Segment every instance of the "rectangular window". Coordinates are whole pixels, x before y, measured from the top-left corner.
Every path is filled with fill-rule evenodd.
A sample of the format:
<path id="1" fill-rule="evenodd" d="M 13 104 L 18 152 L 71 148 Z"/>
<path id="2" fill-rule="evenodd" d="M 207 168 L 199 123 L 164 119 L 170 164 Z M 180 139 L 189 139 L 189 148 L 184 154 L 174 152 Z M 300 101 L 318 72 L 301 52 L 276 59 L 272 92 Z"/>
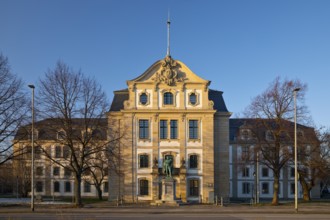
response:
<path id="1" fill-rule="evenodd" d="M 70 169 L 66 167 L 64 169 L 64 174 L 66 177 L 71 176 L 72 173 Z"/>
<path id="2" fill-rule="evenodd" d="M 170 138 L 173 139 L 177 139 L 178 137 L 178 121 L 176 120 L 171 120 L 170 123 Z"/>
<path id="3" fill-rule="evenodd" d="M 189 120 L 189 139 L 198 139 L 198 120 Z"/>
<path id="4" fill-rule="evenodd" d="M 53 186 L 54 188 L 53 187 L 54 192 L 60 192 L 60 183 L 57 181 L 56 180 L 53 184 L 55 185 Z"/>
<path id="5" fill-rule="evenodd" d="M 290 186 L 290 193 L 291 195 L 295 194 L 295 183 L 291 183 Z"/>
<path id="6" fill-rule="evenodd" d="M 43 192 L 43 182 L 39 181 L 37 181 L 36 184 L 36 192 Z"/>
<path id="7" fill-rule="evenodd" d="M 64 159 L 68 159 L 70 154 L 70 150 L 69 146 L 64 146 L 63 149 L 63 157 Z"/>
<path id="8" fill-rule="evenodd" d="M 86 193 L 90 193 L 91 191 L 91 184 L 86 181 L 84 183 L 84 192 Z"/>
<path id="9" fill-rule="evenodd" d="M 139 156 L 140 158 L 139 157 L 140 163 L 140 168 L 148 168 L 149 166 L 149 156 L 147 155 L 141 155 Z"/>
<path id="10" fill-rule="evenodd" d="M 196 179 L 193 179 L 189 180 L 189 196 L 195 196 L 195 197 L 199 196 L 199 181 Z"/>
<path id="11" fill-rule="evenodd" d="M 104 182 L 103 185 L 103 192 L 108 193 L 108 182 Z"/>
<path id="12" fill-rule="evenodd" d="M 65 192 L 71 192 L 71 182 L 70 181 L 66 181 L 65 184 Z"/>
<path id="13" fill-rule="evenodd" d="M 35 154 L 34 155 L 35 159 L 40 159 L 41 158 L 42 150 L 41 146 L 35 146 L 34 151 Z"/>
<path id="14" fill-rule="evenodd" d="M 160 120 L 160 139 L 167 139 L 167 120 Z"/>
<path id="15" fill-rule="evenodd" d="M 61 150 L 62 150 L 61 146 L 55 146 L 55 158 L 60 158 L 61 156 Z"/>
<path id="16" fill-rule="evenodd" d="M 250 176 L 249 173 L 249 167 L 243 167 L 242 173 L 242 177 L 249 177 Z"/>
<path id="17" fill-rule="evenodd" d="M 198 168 L 198 155 L 190 155 L 189 160 L 189 167 L 192 168 Z"/>
<path id="18" fill-rule="evenodd" d="M 243 182 L 242 185 L 242 194 L 250 194 L 250 183 L 248 182 Z"/>
<path id="19" fill-rule="evenodd" d="M 36 175 L 39 176 L 43 175 L 43 167 L 42 166 L 38 166 L 36 169 Z"/>
<path id="20" fill-rule="evenodd" d="M 53 176 L 59 176 L 60 174 L 60 167 L 53 167 Z"/>
<path id="21" fill-rule="evenodd" d="M 293 178 L 295 177 L 295 170 L 292 166 L 290 169 L 290 177 Z"/>
<path id="22" fill-rule="evenodd" d="M 265 167 L 263 167 L 262 170 L 262 177 L 268 177 L 269 175 L 269 169 Z"/>
<path id="23" fill-rule="evenodd" d="M 144 180 L 140 180 L 140 195 L 148 195 L 148 180 L 142 179 Z"/>
<path id="24" fill-rule="evenodd" d="M 267 183 L 262 183 L 262 194 L 269 194 L 269 184 Z"/>
<path id="25" fill-rule="evenodd" d="M 142 139 L 148 139 L 149 137 L 149 121 L 147 120 L 139 120 L 139 138 Z"/>

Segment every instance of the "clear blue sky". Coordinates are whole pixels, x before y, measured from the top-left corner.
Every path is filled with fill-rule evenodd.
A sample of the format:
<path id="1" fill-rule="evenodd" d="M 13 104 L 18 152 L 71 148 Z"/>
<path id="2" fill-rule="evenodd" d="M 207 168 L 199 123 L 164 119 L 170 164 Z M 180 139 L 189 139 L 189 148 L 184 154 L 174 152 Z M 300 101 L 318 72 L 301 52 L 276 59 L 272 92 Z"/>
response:
<path id="1" fill-rule="evenodd" d="M 0 0 L 0 51 L 9 58 L 13 72 L 23 78 L 26 83 L 36 83 L 44 74 L 48 68 L 54 69 L 56 62 L 60 59 L 75 69 L 81 69 L 85 74 L 94 76 L 102 85 L 111 100 L 114 90 L 126 88 L 126 80 L 132 79 L 144 72 L 149 66 L 166 55 L 166 22 L 169 8 L 171 19 L 171 54 L 173 58 L 183 61 L 194 72 L 204 78 L 212 81 L 211 88 L 224 91 L 224 96 L 228 109 L 235 114 L 242 112 L 255 96 L 261 93 L 276 76 L 291 79 L 299 79 L 308 84 L 306 103 L 316 124 L 330 127 L 330 102 L 329 98 L 330 66 L 330 0 L 324 0 L 164 0 L 97 0 L 91 1 L 75 0 Z"/>

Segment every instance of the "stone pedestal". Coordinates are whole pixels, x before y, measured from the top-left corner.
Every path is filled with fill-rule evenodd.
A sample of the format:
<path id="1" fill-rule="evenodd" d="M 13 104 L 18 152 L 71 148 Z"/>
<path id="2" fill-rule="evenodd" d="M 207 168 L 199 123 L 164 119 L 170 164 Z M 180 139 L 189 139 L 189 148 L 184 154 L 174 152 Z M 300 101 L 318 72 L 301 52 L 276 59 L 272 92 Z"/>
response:
<path id="1" fill-rule="evenodd" d="M 162 201 L 169 202 L 174 202 L 176 198 L 176 184 L 174 179 L 170 177 L 165 177 L 167 178 L 162 179 L 161 184 L 162 182 Z"/>

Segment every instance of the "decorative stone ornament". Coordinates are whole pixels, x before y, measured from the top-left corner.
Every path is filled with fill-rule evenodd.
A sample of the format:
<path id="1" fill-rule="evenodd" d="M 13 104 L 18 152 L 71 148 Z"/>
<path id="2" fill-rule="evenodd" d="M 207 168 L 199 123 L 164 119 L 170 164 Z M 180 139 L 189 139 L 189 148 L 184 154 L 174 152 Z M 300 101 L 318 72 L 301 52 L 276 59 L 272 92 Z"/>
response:
<path id="1" fill-rule="evenodd" d="M 184 80 L 183 78 L 178 76 L 178 72 L 177 70 L 178 66 L 176 61 L 171 58 L 171 56 L 166 56 L 162 62 L 162 67 L 160 71 L 161 72 L 156 73 L 156 75 L 153 79 L 156 83 L 160 83 L 162 82 L 168 85 L 168 86 L 172 86 L 176 85 L 177 82 L 181 82 Z"/>

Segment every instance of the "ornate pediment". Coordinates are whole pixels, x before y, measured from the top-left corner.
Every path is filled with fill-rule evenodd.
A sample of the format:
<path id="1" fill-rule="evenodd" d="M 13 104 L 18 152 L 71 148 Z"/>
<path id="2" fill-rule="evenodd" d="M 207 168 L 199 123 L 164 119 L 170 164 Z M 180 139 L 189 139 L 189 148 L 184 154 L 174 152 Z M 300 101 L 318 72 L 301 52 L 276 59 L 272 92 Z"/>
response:
<path id="1" fill-rule="evenodd" d="M 178 70 L 179 66 L 176 61 L 171 58 L 171 56 L 166 56 L 162 62 L 160 71 L 158 71 L 152 79 L 153 80 L 157 83 L 164 83 L 170 86 L 175 86 L 177 82 L 183 82 L 185 79 L 184 75 L 178 74 Z"/>

